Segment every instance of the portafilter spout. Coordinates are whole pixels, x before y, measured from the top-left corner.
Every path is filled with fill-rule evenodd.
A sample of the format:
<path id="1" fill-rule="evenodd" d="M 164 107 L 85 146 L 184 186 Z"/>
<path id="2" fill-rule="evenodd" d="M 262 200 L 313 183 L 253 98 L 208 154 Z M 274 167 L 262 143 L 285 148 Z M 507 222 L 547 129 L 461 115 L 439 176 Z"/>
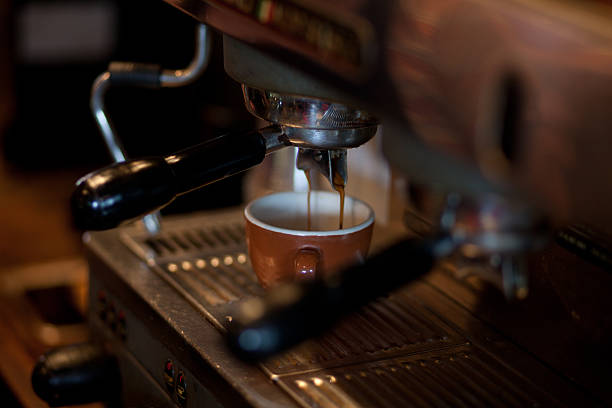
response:
<path id="1" fill-rule="evenodd" d="M 334 189 L 345 186 L 348 178 L 347 163 L 347 149 L 326 150 L 303 148 L 299 148 L 296 160 L 296 167 L 301 170 L 308 172 L 311 170 L 316 170 L 326 178 Z"/>

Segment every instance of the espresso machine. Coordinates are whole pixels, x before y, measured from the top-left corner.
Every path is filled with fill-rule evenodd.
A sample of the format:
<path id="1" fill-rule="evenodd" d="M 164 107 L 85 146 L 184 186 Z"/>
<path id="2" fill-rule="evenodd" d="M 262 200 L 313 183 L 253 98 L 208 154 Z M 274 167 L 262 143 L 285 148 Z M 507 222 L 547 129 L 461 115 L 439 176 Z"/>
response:
<path id="1" fill-rule="evenodd" d="M 141 63 L 112 62 L 93 84 L 90 107 L 115 163 L 81 178 L 71 201 L 75 222 L 82 228 L 90 272 L 90 325 L 96 341 L 51 351 L 42 357 L 31 378 L 36 393 L 53 406 L 101 401 L 111 406 L 287 406 L 322 407 L 421 406 L 594 406 L 612 403 L 607 372 L 612 325 L 607 292 L 611 285 L 612 189 L 605 180 L 611 172 L 612 143 L 607 134 L 612 125 L 612 9 L 606 0 L 584 3 L 460 0 L 432 1 L 165 0 L 197 21 L 195 58 L 187 68 L 174 70 Z M 353 150 L 377 139 L 394 176 L 393 195 L 401 203 L 387 224 L 378 222 L 370 258 L 327 279 L 289 284 L 266 291 L 259 286 L 248 261 L 240 207 L 162 218 L 158 211 L 181 195 L 260 164 L 268 156 L 296 148 L 296 160 L 290 169 L 313 170 L 332 186 L 350 186 L 349 158 Z M 266 124 L 256 131 L 228 134 L 163 157 L 128 158 L 104 105 L 105 91 L 114 86 L 186 87 L 206 72 L 211 31 L 223 36 L 223 55 L 226 74 L 241 84 L 246 109 Z"/>

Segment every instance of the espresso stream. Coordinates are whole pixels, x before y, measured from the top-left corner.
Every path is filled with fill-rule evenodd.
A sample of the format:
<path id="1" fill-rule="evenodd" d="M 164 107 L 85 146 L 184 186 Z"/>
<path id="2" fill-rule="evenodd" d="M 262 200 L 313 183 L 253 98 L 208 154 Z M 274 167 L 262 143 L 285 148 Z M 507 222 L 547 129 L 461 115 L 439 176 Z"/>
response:
<path id="1" fill-rule="evenodd" d="M 305 175 L 308 183 L 307 204 L 307 230 L 310 231 L 312 230 L 311 225 L 311 176 L 310 169 L 308 169 L 303 171 Z"/>
<path id="2" fill-rule="evenodd" d="M 343 229 L 344 208 L 345 194 L 345 188 L 344 181 L 339 173 L 335 172 L 333 179 L 333 186 L 335 190 L 339 193 L 340 197 L 339 225 L 339 229 Z"/>
<path id="3" fill-rule="evenodd" d="M 340 194 L 340 205 L 339 214 L 338 229 L 343 229 L 344 208 L 345 194 L 345 190 L 344 181 L 338 172 L 334 171 L 333 178 L 333 188 Z M 307 230 L 312 231 L 311 208 L 311 193 L 312 189 L 310 168 L 303 171 L 308 182 L 307 205 Z M 317 230 L 329 230 L 334 229 L 328 227 L 330 224 L 329 215 L 317 216 Z"/>

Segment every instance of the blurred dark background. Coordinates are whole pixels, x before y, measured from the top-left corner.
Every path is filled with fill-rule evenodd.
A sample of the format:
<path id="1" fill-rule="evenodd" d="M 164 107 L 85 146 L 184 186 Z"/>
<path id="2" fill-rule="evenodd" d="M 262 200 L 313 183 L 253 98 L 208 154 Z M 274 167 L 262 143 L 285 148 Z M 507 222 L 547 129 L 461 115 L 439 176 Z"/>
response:
<path id="1" fill-rule="evenodd" d="M 82 260 L 80 233 L 72 225 L 69 212 L 69 198 L 76 180 L 86 173 L 112 162 L 89 108 L 90 89 L 94 79 L 105 70 L 110 61 L 132 61 L 160 64 L 163 68 L 176 69 L 187 67 L 194 54 L 196 21 L 161 1 L 132 0 L 128 2 L 109 0 L 0 0 L 0 338 L 0 354 L 8 357 L 0 362 L 0 374 L 5 381 L 0 386 L 2 406 L 43 406 L 30 391 L 29 374 L 36 357 L 50 347 L 87 337 L 85 329 L 64 338 L 61 327 L 83 327 L 86 304 L 86 268 Z M 254 119 L 244 110 L 240 86 L 224 74 L 220 36 L 213 32 L 213 47 L 209 67 L 197 82 L 188 87 L 156 90 L 124 87 L 111 89 L 106 96 L 106 106 L 129 156 L 165 155 L 229 131 L 247 130 L 254 126 Z M 239 204 L 242 200 L 242 175 L 237 175 L 176 200 L 164 213 L 186 212 Z"/>
<path id="2" fill-rule="evenodd" d="M 8 163 L 20 170 L 37 170 L 83 168 L 88 170 L 109 163 L 109 156 L 93 121 L 88 102 L 92 82 L 106 67 L 111 60 L 159 63 L 164 68 L 182 68 L 187 66 L 193 57 L 195 42 L 195 20 L 160 1 L 137 1 L 124 2 L 108 0 L 48 1 L 14 1 L 9 10 L 9 66 L 12 76 L 15 110 L 3 137 L 3 153 Z M 166 154 L 227 131 L 252 127 L 252 119 L 243 108 L 239 85 L 228 78 L 224 72 L 219 36 L 215 35 L 211 62 L 204 76 L 194 85 L 183 88 L 154 90 L 125 87 L 108 91 L 107 107 L 130 156 Z M 206 194 L 216 196 L 220 202 L 205 205 L 225 204 L 223 194 Z M 216 187 L 215 193 L 225 192 L 227 185 Z"/>

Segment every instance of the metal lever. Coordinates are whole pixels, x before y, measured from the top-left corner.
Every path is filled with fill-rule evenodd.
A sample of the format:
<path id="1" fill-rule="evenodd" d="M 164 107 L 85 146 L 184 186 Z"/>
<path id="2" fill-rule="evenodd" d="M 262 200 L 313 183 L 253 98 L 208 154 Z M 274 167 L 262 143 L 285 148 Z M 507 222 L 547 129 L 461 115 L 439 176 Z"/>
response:
<path id="1" fill-rule="evenodd" d="M 192 61 L 186 69 L 176 70 L 162 70 L 159 65 L 124 62 L 111 62 L 107 71 L 99 75 L 95 80 L 92 86 L 90 104 L 95 120 L 113 160 L 117 163 L 126 161 L 128 156 L 106 111 L 104 100 L 107 90 L 113 85 L 127 85 L 153 88 L 185 86 L 195 81 L 206 69 L 210 55 L 210 39 L 206 26 L 202 24 L 197 26 L 196 37 L 196 53 Z M 156 212 L 145 216 L 143 220 L 146 229 L 152 234 L 158 233 L 161 227 L 159 213 Z"/>

